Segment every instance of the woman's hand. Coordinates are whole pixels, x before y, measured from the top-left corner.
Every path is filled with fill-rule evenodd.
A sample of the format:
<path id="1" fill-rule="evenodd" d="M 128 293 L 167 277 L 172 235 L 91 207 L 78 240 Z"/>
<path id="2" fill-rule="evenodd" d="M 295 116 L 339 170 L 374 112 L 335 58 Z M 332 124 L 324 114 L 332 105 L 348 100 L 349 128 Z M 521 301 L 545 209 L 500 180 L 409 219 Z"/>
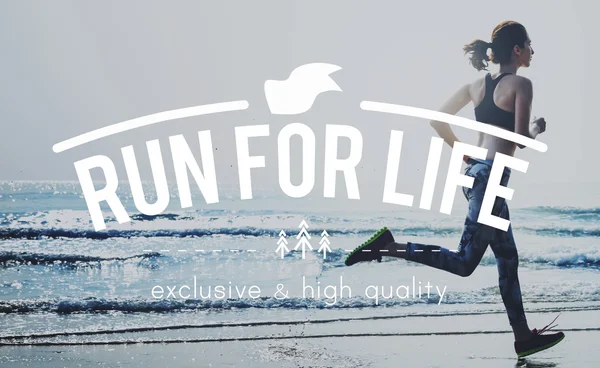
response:
<path id="1" fill-rule="evenodd" d="M 541 133 L 545 132 L 546 128 L 546 122 L 544 118 L 537 118 L 537 120 L 534 116 L 534 121 L 530 123 L 529 132 L 531 137 L 535 139 L 537 135 L 541 134 Z"/>

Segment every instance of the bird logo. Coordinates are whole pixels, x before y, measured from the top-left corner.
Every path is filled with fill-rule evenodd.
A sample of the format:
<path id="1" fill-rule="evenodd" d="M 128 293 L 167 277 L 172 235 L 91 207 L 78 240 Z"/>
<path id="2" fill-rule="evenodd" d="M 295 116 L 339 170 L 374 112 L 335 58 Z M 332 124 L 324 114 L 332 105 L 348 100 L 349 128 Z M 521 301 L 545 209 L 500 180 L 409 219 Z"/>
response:
<path id="1" fill-rule="evenodd" d="M 293 70 L 288 79 L 282 81 L 276 80 L 266 80 L 264 87 L 265 93 L 268 106 L 272 114 L 287 115 L 301 114 L 309 110 L 312 106 L 317 96 L 321 93 L 329 91 L 342 91 L 341 89 L 329 75 L 341 69 L 341 67 L 333 64 L 323 63 L 308 63 L 300 66 Z"/>

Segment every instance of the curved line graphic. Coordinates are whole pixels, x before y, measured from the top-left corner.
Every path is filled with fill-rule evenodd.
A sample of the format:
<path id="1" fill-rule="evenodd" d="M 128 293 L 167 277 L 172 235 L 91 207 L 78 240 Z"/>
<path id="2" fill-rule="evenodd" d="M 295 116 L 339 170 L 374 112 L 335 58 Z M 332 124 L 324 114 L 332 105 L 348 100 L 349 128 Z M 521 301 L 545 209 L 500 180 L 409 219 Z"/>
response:
<path id="1" fill-rule="evenodd" d="M 137 128 L 162 122 L 194 116 L 241 110 L 248 109 L 249 103 L 244 100 L 234 101 L 210 104 L 196 106 L 166 111 L 140 117 L 118 123 L 85 133 L 58 143 L 53 146 L 53 152 L 58 153 L 91 142 L 95 140 Z"/>
<path id="2" fill-rule="evenodd" d="M 548 147 L 545 143 L 531 139 L 519 134 L 500 128 L 465 118 L 453 115 L 432 110 L 401 105 L 369 101 L 362 101 L 360 104 L 361 109 L 368 111 L 372 111 L 402 115 L 417 117 L 432 120 L 439 121 L 458 126 L 492 135 L 512 142 L 530 147 L 540 152 L 546 152 Z"/>

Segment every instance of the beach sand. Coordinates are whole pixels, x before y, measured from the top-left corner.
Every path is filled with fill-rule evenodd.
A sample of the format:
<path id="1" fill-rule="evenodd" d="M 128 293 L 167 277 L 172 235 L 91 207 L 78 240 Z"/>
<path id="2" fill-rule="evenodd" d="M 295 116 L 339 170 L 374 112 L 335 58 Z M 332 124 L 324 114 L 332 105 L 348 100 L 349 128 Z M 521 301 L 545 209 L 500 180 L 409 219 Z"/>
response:
<path id="1" fill-rule="evenodd" d="M 514 340 L 507 328 L 506 316 L 502 314 L 432 317 L 417 317 L 348 321 L 316 324 L 240 327 L 224 327 L 205 329 L 192 329 L 106 335 L 71 338 L 62 342 L 92 343 L 96 345 L 62 345 L 60 340 L 45 340 L 58 345 L 44 346 L 0 346 L 0 365 L 8 367 L 78 367 L 82 366 L 121 367 L 384 367 L 513 367 L 517 366 L 536 367 L 594 367 L 600 358 L 600 351 L 597 347 L 600 336 L 600 312 L 595 310 L 564 312 L 558 321 L 566 334 L 566 339 L 556 346 L 520 362 L 516 358 L 512 345 Z M 540 327 L 553 318 L 555 314 L 543 313 L 529 313 L 531 327 Z M 123 344 L 117 341 L 138 340 L 166 341 L 161 343 L 135 343 Z"/>

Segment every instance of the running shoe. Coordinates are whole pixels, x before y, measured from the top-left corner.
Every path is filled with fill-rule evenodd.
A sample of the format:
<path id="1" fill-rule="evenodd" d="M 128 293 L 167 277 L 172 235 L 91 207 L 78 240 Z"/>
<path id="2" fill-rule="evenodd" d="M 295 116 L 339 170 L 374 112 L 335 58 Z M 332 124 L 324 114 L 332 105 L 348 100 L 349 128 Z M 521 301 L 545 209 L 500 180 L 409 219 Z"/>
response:
<path id="1" fill-rule="evenodd" d="M 382 258 L 381 250 L 384 249 L 387 244 L 394 242 L 394 239 L 390 231 L 385 227 L 378 231 L 369 239 L 351 252 L 347 257 L 345 261 L 345 266 L 350 266 L 356 263 L 361 262 L 377 260 L 380 263 Z"/>
<path id="2" fill-rule="evenodd" d="M 545 333 L 558 325 L 551 326 L 558 317 L 558 315 L 550 324 L 539 330 L 536 329 L 532 330 L 532 338 L 526 341 L 515 341 L 514 346 L 517 354 L 519 358 L 525 357 L 549 348 L 559 343 L 565 336 L 563 332 L 558 332 L 550 334 Z"/>

